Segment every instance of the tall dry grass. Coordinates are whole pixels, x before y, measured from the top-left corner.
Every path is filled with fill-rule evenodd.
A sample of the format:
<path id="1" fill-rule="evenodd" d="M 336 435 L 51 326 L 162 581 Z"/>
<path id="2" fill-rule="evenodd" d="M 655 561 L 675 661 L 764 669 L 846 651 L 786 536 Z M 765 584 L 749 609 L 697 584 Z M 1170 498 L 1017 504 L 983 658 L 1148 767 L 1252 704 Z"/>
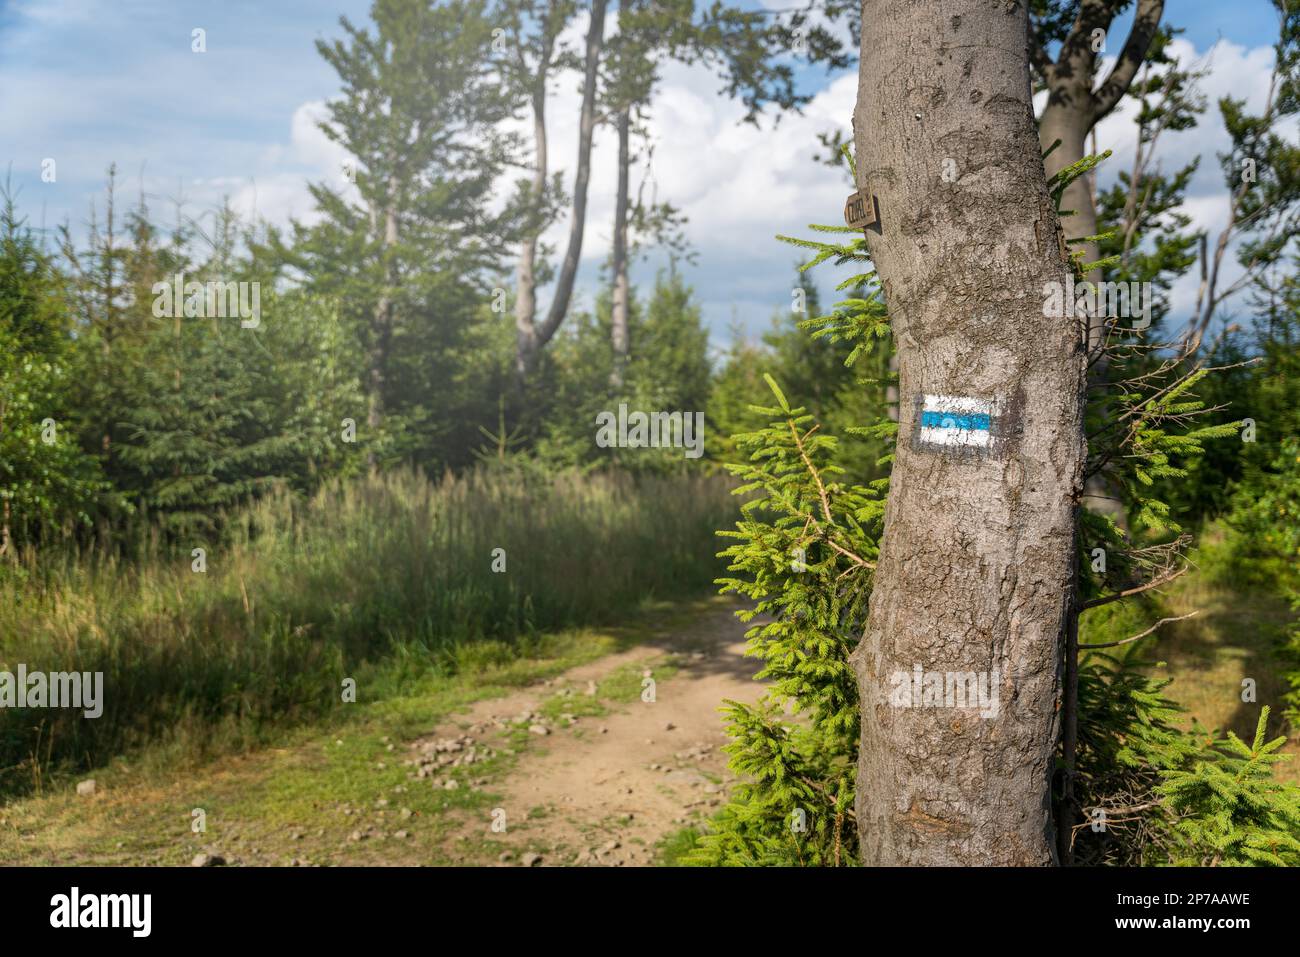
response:
<path id="1" fill-rule="evenodd" d="M 707 588 L 720 569 L 714 530 L 730 523 L 735 507 L 723 478 L 564 474 L 544 480 L 499 472 L 480 472 L 435 483 L 408 471 L 331 484 L 306 502 L 283 493 L 266 498 L 233 521 L 231 543 L 208 551 L 206 573 L 193 572 L 191 553 L 149 555 L 128 561 L 98 554 L 38 554 L 0 573 L 0 670 L 104 672 L 104 715 L 90 721 L 74 710 L 0 708 L 0 793 L 26 790 L 51 771 L 93 767 L 142 743 L 183 739 L 186 748 L 235 747 L 261 740 L 266 731 L 338 708 L 344 678 L 358 678 L 359 692 L 372 700 L 392 673 L 449 672 L 476 656 L 508 656 L 539 631 L 621 620 L 646 599 L 668 599 Z M 505 549 L 505 572 L 492 571 L 494 549 Z"/>

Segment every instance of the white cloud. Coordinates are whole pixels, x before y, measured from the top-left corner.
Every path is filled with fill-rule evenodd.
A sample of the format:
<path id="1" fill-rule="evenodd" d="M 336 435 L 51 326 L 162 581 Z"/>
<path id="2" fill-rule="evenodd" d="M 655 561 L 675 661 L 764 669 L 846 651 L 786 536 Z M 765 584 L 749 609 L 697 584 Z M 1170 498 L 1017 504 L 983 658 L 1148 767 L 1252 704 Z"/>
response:
<path id="1" fill-rule="evenodd" d="M 325 101 L 317 100 L 301 104 L 291 116 L 288 143 L 273 144 L 264 149 L 259 159 L 260 175 L 235 179 L 238 187 L 230 196 L 232 205 L 243 216 L 255 216 L 276 224 L 284 224 L 293 218 L 310 225 L 319 219 L 308 189 L 310 183 L 323 182 L 355 196 L 355 188 L 348 186 L 343 167 L 350 155 L 340 144 L 326 136 L 319 126 L 328 116 Z"/>
<path id="2" fill-rule="evenodd" d="M 842 173 L 812 162 L 818 134 L 836 127 L 848 132 L 857 89 L 856 75 L 841 75 L 815 96 L 802 115 L 786 115 L 777 127 L 765 119 L 760 130 L 742 124 L 743 108 L 717 94 L 718 80 L 702 68 L 667 64 L 649 124 L 655 142 L 654 175 L 661 197 L 679 206 L 689 219 L 687 235 L 700 254 L 698 269 L 687 274 L 696 282 L 716 334 L 731 323 L 733 305 L 741 310 L 740 321 L 751 334 L 766 327 L 772 313 L 788 304 L 797 252 L 773 239 L 777 233 L 802 235 L 807 223 L 837 223 L 848 186 Z M 1192 229 L 1208 229 L 1214 237 L 1226 222 L 1227 198 L 1215 153 L 1227 149 L 1229 141 L 1218 115 L 1217 102 L 1224 94 L 1246 99 L 1249 109 L 1263 109 L 1274 55 L 1270 46 L 1249 48 L 1222 40 L 1212 51 L 1198 51 L 1187 40 L 1176 39 L 1170 51 L 1184 66 L 1204 60 L 1210 71 L 1200 85 L 1209 105 L 1198 127 L 1163 135 L 1157 156 L 1161 169 L 1171 173 L 1200 156 L 1202 164 L 1190 183 L 1184 212 L 1192 218 Z M 608 255 L 615 173 L 615 141 L 607 130 L 596 137 L 586 239 L 583 252 L 586 301 L 594 294 L 595 267 Z M 570 188 L 576 155 L 578 91 L 570 76 L 548 102 L 552 171 L 563 169 Z M 1131 166 L 1136 135 L 1135 105 L 1127 101 L 1097 127 L 1098 147 L 1115 153 L 1099 172 L 1103 188 Z M 1198 280 L 1195 270 L 1174 285 L 1170 299 L 1177 318 L 1188 313 L 1194 302 Z M 546 236 L 562 250 L 569 224 L 562 220 Z M 1234 261 L 1223 266 L 1225 285 L 1241 274 Z M 831 275 L 820 277 L 825 292 Z M 634 169 L 634 184 L 643 171 Z"/>

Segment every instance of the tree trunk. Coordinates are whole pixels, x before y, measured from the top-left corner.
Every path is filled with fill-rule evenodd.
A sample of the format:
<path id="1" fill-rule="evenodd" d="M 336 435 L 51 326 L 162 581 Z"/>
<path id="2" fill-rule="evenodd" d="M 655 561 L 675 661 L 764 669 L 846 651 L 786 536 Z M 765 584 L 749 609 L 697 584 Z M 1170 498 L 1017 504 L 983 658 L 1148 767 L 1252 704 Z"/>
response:
<path id="1" fill-rule="evenodd" d="M 1046 176 L 1050 177 L 1087 156 L 1086 141 L 1095 121 L 1091 118 L 1093 109 L 1089 93 L 1091 78 L 1090 72 L 1081 88 L 1072 96 L 1067 93 L 1068 87 L 1053 90 L 1039 122 L 1040 146 L 1045 153 L 1059 139 L 1059 144 L 1044 160 Z M 1063 194 L 1061 206 L 1063 211 L 1073 211 L 1072 215 L 1061 216 L 1061 224 L 1068 251 L 1074 253 L 1083 251 L 1083 263 L 1096 262 L 1100 256 L 1096 242 L 1077 242 L 1082 239 L 1098 235 L 1098 222 L 1095 201 L 1090 185 L 1091 176 L 1080 176 L 1068 185 Z M 1090 352 L 1095 353 L 1101 348 L 1105 331 L 1104 319 L 1088 316 L 1088 344 Z M 1089 270 L 1085 277 L 1090 282 L 1101 282 L 1101 270 Z"/>
<path id="2" fill-rule="evenodd" d="M 628 219 L 630 150 L 630 107 L 625 106 L 617 116 L 618 148 L 618 175 L 612 259 L 613 287 L 611 314 L 611 329 L 613 360 L 611 382 L 616 388 L 622 387 L 629 349 Z"/>
<path id="3" fill-rule="evenodd" d="M 866 632 L 853 657 L 861 696 L 861 733 L 856 810 L 864 863 L 880 865 L 1047 865 L 1055 860 L 1050 798 L 1063 644 L 1070 608 L 1076 509 L 1082 475 L 1084 358 L 1081 330 L 1070 316 L 1044 316 L 1044 283 L 1065 281 L 1067 268 L 1040 155 L 1031 101 L 1025 7 L 977 0 L 948 0 L 944 4 L 866 0 L 855 133 L 859 189 L 875 197 L 881 221 L 867 236 L 890 312 L 899 361 L 900 429 Z M 919 694 L 913 708 L 899 693 L 913 689 L 918 667 L 923 690 L 942 682 L 938 703 L 963 704 L 950 676 L 984 681 L 974 707 L 941 707 Z"/>
<path id="4" fill-rule="evenodd" d="M 11 534 L 10 530 L 11 512 L 10 501 L 6 498 L 2 504 L 2 515 L 0 515 L 0 557 L 7 556 L 10 550 Z"/>
<path id="5" fill-rule="evenodd" d="M 1049 177 L 1086 156 L 1085 141 L 1091 126 L 1088 111 L 1067 101 L 1062 103 L 1049 102 L 1040 121 L 1040 142 L 1044 152 L 1059 139 L 1061 144 L 1043 161 Z M 1073 215 L 1061 217 L 1064 239 L 1071 241 L 1098 235 L 1098 222 L 1094 198 L 1089 183 L 1091 176 L 1080 176 L 1067 186 L 1062 198 L 1062 210 L 1073 210 Z M 1101 474 L 1094 474 L 1086 479 L 1082 502 L 1089 510 L 1108 516 L 1122 528 L 1128 527 L 1124 507 Z M 1088 352 L 1097 357 L 1092 369 L 1093 382 L 1104 382 L 1107 373 L 1105 357 L 1102 353 L 1106 331 L 1106 317 L 1088 315 L 1081 318 L 1087 323 Z M 1067 248 L 1070 252 L 1083 252 L 1083 263 L 1096 262 L 1100 254 L 1096 242 L 1070 242 Z M 1085 274 L 1086 281 L 1098 283 L 1103 279 L 1101 271 L 1094 269 Z"/>
<path id="6" fill-rule="evenodd" d="M 1048 177 L 1084 158 L 1088 133 L 1120 103 L 1145 59 L 1163 14 L 1163 0 L 1138 0 L 1128 36 L 1109 75 L 1099 86 L 1096 82 L 1097 62 L 1119 7 L 1107 0 L 1081 0 L 1075 20 L 1053 63 L 1035 37 L 1033 45 L 1049 93 L 1039 124 L 1040 141 L 1043 152 L 1059 139 L 1061 144 L 1044 160 Z M 1067 241 L 1097 235 L 1097 215 L 1087 176 L 1079 178 L 1064 192 L 1062 207 L 1076 212 L 1061 221 Z M 1096 244 L 1074 245 L 1087 251 L 1086 263 L 1097 260 Z M 1088 280 L 1100 279 L 1100 274 L 1088 274 Z M 1095 343 L 1098 332 L 1090 330 L 1090 337 Z"/>
<path id="7" fill-rule="evenodd" d="M 580 117 L 578 155 L 568 244 L 557 283 L 556 290 L 545 321 L 537 330 L 533 354 L 525 358 L 530 369 L 538 352 L 554 335 L 567 313 L 581 254 L 591 167 L 591 150 L 596 121 L 596 98 L 598 82 L 598 70 L 603 44 L 604 20 L 608 0 L 593 0 L 590 22 L 586 40 L 584 89 Z"/>
<path id="8" fill-rule="evenodd" d="M 517 339 L 516 374 L 520 385 L 533 362 L 537 347 L 535 326 L 536 298 L 535 262 L 542 222 L 539 214 L 547 177 L 548 151 L 545 112 L 546 74 L 543 67 L 533 97 L 535 164 L 529 194 L 531 206 L 529 230 L 524 239 L 518 266 L 515 311 Z"/>
<path id="9" fill-rule="evenodd" d="M 1044 160 L 1046 174 L 1050 177 L 1066 167 L 1078 162 L 1086 155 L 1086 141 L 1091 125 L 1085 110 L 1069 105 L 1049 104 L 1042 116 L 1039 127 L 1041 148 L 1044 152 L 1059 139 L 1061 144 Z M 1061 217 L 1063 234 L 1067 240 L 1076 240 L 1097 235 L 1097 216 L 1089 186 L 1089 177 L 1083 176 L 1075 179 L 1065 190 L 1061 204 L 1063 210 L 1074 210 L 1073 215 Z M 1084 250 L 1084 263 L 1095 262 L 1099 256 L 1096 243 L 1073 243 L 1068 248 L 1072 252 Z M 1090 329 L 1090 345 L 1098 342 L 1099 329 Z M 1100 271 L 1094 271 L 1087 274 L 1088 281 L 1100 281 Z"/>
<path id="10" fill-rule="evenodd" d="M 383 244 L 381 254 L 384 259 L 384 286 L 372 317 L 371 342 L 368 360 L 368 408 L 367 423 L 370 440 L 374 441 L 382 424 L 384 411 L 384 394 L 393 323 L 393 287 L 395 275 L 391 258 L 398 238 L 395 199 L 396 182 L 390 182 L 389 204 L 385 210 Z M 378 463 L 372 445 L 367 457 L 368 466 L 373 467 Z"/>
<path id="11" fill-rule="evenodd" d="M 1107 80 L 1094 89 L 1099 52 L 1094 40 L 1104 39 L 1116 14 L 1115 5 L 1098 0 L 1083 0 L 1067 38 L 1062 44 L 1056 62 L 1043 65 L 1049 94 L 1039 123 L 1040 144 L 1044 153 L 1059 140 L 1059 145 L 1043 160 L 1049 177 L 1084 158 L 1088 134 L 1122 100 L 1147 53 L 1163 12 L 1163 0 L 1138 0 L 1128 37 Z M 1071 252 L 1083 252 L 1085 264 L 1099 260 L 1098 244 L 1074 242 L 1098 234 L 1098 221 L 1092 175 L 1076 178 L 1064 191 L 1061 208 L 1074 214 L 1062 218 L 1062 230 Z M 1083 501 L 1089 509 L 1108 516 L 1122 528 L 1128 527 L 1123 503 L 1114 495 L 1103 475 L 1093 475 L 1087 479 Z M 1088 352 L 1096 357 L 1092 367 L 1093 383 L 1104 383 L 1108 374 L 1103 349 L 1106 333 L 1106 317 L 1087 316 Z M 1084 278 L 1093 283 L 1102 281 L 1101 270 L 1090 270 Z"/>

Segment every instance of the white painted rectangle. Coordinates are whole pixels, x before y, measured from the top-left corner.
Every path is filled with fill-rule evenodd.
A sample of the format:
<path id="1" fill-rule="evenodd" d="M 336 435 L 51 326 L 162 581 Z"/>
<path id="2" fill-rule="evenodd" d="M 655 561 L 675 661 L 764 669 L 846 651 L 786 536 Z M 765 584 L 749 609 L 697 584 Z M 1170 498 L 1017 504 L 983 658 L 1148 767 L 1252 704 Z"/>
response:
<path id="1" fill-rule="evenodd" d="M 918 423 L 919 430 L 918 437 L 922 443 L 953 447 L 965 447 L 984 448 L 990 446 L 992 420 L 994 412 L 993 403 L 988 400 L 962 396 L 924 395 Z"/>

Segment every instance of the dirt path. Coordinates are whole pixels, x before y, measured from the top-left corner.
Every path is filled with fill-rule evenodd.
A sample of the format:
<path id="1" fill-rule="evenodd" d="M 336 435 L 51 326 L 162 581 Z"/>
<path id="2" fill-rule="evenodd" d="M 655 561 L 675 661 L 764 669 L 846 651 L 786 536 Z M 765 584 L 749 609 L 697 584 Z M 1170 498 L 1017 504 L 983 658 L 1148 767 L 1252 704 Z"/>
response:
<path id="1" fill-rule="evenodd" d="M 642 624 L 620 641 L 598 630 L 583 640 L 608 642 L 611 653 L 559 670 L 542 658 L 521 662 L 535 677 L 502 682 L 503 674 L 453 676 L 442 686 L 391 699 L 379 699 L 352 720 L 328 729 L 300 728 L 278 746 L 225 755 L 195 766 L 120 759 L 94 773 L 95 787 L 83 795 L 69 786 L 0 807 L 0 863 L 40 864 L 185 865 L 200 861 L 249 866 L 649 864 L 655 861 L 657 842 L 718 809 L 730 782 L 721 748 L 727 741 L 719 708 L 725 699 L 754 702 L 763 690 L 752 678 L 758 663 L 743 656 L 745 626 L 734 617 L 737 605 L 713 599 Z"/>
<path id="2" fill-rule="evenodd" d="M 488 787 L 502 798 L 489 821 L 466 820 L 466 831 L 485 835 L 499 848 L 498 863 L 519 865 L 580 864 L 630 865 L 651 863 L 657 841 L 697 818 L 709 816 L 722 802 L 730 782 L 722 746 L 727 742 L 720 708 L 725 699 L 754 702 L 763 690 L 753 677 L 758 662 L 744 657 L 744 627 L 729 608 L 711 610 L 696 626 L 570 671 L 540 687 L 480 703 L 411 747 L 415 758 L 436 781 L 440 770 L 455 766 L 445 756 L 477 754 L 504 746 L 510 732 L 527 727 L 530 742 L 508 774 Z M 623 700 L 610 706 L 605 690 L 622 691 Z"/>

